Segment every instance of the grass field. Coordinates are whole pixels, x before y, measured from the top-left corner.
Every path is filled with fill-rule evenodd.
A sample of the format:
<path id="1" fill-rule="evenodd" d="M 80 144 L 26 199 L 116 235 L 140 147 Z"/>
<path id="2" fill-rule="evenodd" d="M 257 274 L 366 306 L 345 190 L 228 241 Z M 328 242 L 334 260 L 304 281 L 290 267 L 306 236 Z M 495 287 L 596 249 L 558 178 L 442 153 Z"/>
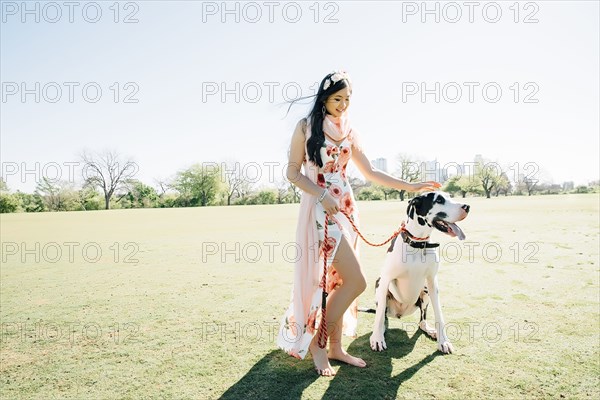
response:
<path id="1" fill-rule="evenodd" d="M 389 322 L 387 352 L 373 353 L 368 346 L 374 315 L 360 313 L 358 339 L 344 338 L 344 345 L 367 361 L 368 368 L 360 369 L 333 362 L 337 377 L 317 378 L 310 358 L 300 362 L 276 349 L 274 336 L 289 299 L 293 273 L 294 237 L 298 205 L 289 205 L 130 210 L 0 215 L 2 255 L 0 291 L 0 398 L 5 399 L 73 399 L 292 398 L 445 399 L 598 398 L 600 392 L 599 243 L 599 199 L 597 195 L 550 196 L 467 199 L 472 213 L 460 224 L 468 237 L 463 243 L 435 233 L 441 244 L 440 295 L 455 353 L 446 357 L 436 351 L 436 343 L 416 332 L 417 315 Z M 406 202 L 359 202 L 363 233 L 374 242 L 387 238 L 405 216 Z M 374 306 L 374 285 L 386 250 L 361 244 L 361 260 L 369 285 L 358 305 Z"/>

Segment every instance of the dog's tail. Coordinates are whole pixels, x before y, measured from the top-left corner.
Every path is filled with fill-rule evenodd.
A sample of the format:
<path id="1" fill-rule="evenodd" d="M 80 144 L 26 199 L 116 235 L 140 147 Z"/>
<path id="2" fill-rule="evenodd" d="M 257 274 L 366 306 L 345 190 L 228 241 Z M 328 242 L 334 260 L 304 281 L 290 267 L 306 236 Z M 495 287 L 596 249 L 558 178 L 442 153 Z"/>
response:
<path id="1" fill-rule="evenodd" d="M 376 312 L 376 310 L 372 308 L 358 307 L 358 311 L 360 312 L 371 313 L 375 314 Z"/>

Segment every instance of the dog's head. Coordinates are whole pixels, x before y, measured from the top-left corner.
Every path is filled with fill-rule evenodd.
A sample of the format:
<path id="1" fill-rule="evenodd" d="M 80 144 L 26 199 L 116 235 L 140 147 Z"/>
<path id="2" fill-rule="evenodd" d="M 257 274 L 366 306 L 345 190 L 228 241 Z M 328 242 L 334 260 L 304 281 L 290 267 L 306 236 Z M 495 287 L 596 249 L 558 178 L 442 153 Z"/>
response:
<path id="1" fill-rule="evenodd" d="M 409 219 L 414 219 L 421 225 L 427 225 L 433 227 L 442 232 L 464 241 L 465 236 L 461 229 L 455 223 L 462 220 L 468 215 L 470 207 L 469 205 L 457 203 L 451 200 L 449 195 L 440 191 L 425 193 L 412 199 L 408 205 L 407 212 Z"/>

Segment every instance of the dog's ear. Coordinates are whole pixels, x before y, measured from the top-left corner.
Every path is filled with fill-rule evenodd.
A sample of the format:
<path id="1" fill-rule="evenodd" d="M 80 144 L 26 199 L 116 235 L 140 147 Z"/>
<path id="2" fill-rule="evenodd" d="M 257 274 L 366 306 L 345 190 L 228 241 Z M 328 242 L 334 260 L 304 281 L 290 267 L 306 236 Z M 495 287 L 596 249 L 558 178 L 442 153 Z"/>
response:
<path id="1" fill-rule="evenodd" d="M 436 194 L 432 193 L 428 193 L 427 195 L 423 195 L 413 198 L 409 204 L 410 205 L 414 206 L 417 215 L 425 216 L 433 206 L 433 200 Z"/>
<path id="2" fill-rule="evenodd" d="M 415 208 L 418 207 L 421 201 L 421 198 L 419 197 L 415 197 L 409 201 L 407 209 L 407 214 L 410 219 L 412 219 L 414 218 Z"/>
<path id="3" fill-rule="evenodd" d="M 409 204 L 406 212 L 409 218 L 412 219 L 414 218 L 414 209 L 413 205 L 409 202 Z"/>

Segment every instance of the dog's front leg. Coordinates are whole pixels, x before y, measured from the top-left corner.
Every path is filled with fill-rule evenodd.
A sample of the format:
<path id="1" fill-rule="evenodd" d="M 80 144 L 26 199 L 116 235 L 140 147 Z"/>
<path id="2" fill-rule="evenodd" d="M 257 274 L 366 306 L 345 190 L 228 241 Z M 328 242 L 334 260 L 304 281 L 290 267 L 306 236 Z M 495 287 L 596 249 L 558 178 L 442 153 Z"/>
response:
<path id="1" fill-rule="evenodd" d="M 387 295 L 390 282 L 389 277 L 383 276 L 380 280 L 379 285 L 376 290 L 376 295 L 375 295 L 377 303 L 373 332 L 370 338 L 370 345 L 373 351 L 382 351 L 387 349 L 384 337 L 385 327 L 385 316 L 387 304 Z"/>
<path id="2" fill-rule="evenodd" d="M 452 345 L 447 338 L 445 332 L 445 323 L 441 308 L 439 296 L 439 290 L 437 276 L 428 277 L 428 287 L 431 289 L 429 294 L 434 310 L 436 322 L 438 350 L 445 354 L 449 354 L 455 352 Z"/>

